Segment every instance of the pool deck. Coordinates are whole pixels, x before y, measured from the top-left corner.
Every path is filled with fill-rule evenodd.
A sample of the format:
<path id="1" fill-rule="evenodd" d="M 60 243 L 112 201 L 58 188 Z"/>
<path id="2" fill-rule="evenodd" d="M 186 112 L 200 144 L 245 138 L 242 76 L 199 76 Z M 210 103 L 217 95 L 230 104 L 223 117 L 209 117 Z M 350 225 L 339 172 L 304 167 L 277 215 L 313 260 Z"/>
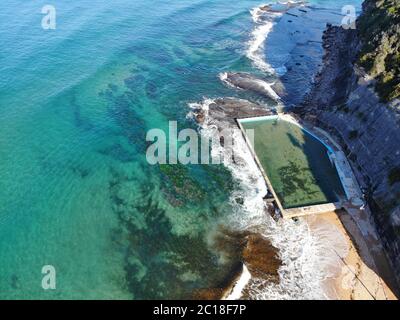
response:
<path id="1" fill-rule="evenodd" d="M 323 214 L 336 211 L 342 209 L 342 203 L 329 203 L 325 204 L 310 206 L 296 208 L 290 209 L 284 209 L 283 214 L 283 218 L 288 219 L 296 218 L 304 216 L 319 214 Z"/>
<path id="2" fill-rule="evenodd" d="M 270 180 L 256 154 L 246 134 L 241 122 L 248 120 L 254 120 L 260 117 L 241 119 L 235 119 L 238 125 L 248 146 L 251 153 L 265 180 L 269 191 L 272 195 L 276 204 L 284 219 L 290 219 L 305 216 L 319 214 L 323 214 L 348 207 L 357 207 L 361 208 L 365 206 L 360 188 L 350 165 L 344 153 L 338 144 L 332 139 L 328 133 L 319 128 L 312 127 L 288 114 L 278 114 L 278 116 L 272 116 L 292 123 L 300 127 L 307 132 L 312 135 L 327 147 L 331 161 L 335 164 L 337 171 L 347 198 L 340 202 L 336 203 L 331 203 L 295 208 L 285 209 L 279 199 L 274 189 Z"/>
<path id="3" fill-rule="evenodd" d="M 347 257 L 339 257 L 342 263 L 341 276 L 330 278 L 334 283 L 334 289 L 341 299 L 368 299 L 391 300 L 396 299 L 397 282 L 391 266 L 388 260 L 376 227 L 374 218 L 370 209 L 363 199 L 363 195 L 356 177 L 350 164 L 341 148 L 329 134 L 319 128 L 314 127 L 288 114 L 279 114 L 280 118 L 296 124 L 310 132 L 329 148 L 331 161 L 335 164 L 346 195 L 346 199 L 339 203 L 331 203 L 315 206 L 290 209 L 284 209 L 275 193 L 269 179 L 259 161 L 240 123 L 241 119 L 236 121 L 241 130 L 251 152 L 265 179 L 269 192 L 268 196 L 264 199 L 266 203 L 272 203 L 280 209 L 283 220 L 304 217 L 311 228 L 313 219 L 326 219 L 331 216 L 339 222 L 332 225 L 341 227 L 345 236 L 349 238 L 350 252 Z M 349 274 L 355 283 L 344 287 L 344 282 L 348 283 Z M 334 247 L 332 247 L 335 257 L 337 254 Z M 348 297 L 343 293 L 349 290 Z M 316 223 L 316 231 L 320 227 Z"/>

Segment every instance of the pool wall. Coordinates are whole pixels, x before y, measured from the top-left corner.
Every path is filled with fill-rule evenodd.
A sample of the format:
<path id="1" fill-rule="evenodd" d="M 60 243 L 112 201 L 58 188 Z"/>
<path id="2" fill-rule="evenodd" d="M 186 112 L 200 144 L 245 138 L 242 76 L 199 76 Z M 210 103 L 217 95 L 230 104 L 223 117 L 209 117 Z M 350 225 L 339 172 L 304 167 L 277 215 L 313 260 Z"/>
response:
<path id="1" fill-rule="evenodd" d="M 339 177 L 340 182 L 345 193 L 347 200 L 349 200 L 349 195 L 342 176 L 338 167 L 334 149 L 315 134 L 305 128 L 293 118 L 288 115 L 280 116 L 282 115 L 275 115 L 271 116 L 267 116 L 235 119 L 249 148 L 250 151 L 266 182 L 269 191 L 273 194 L 276 203 L 284 218 L 291 218 L 308 215 L 330 212 L 343 207 L 342 202 L 321 204 L 321 205 L 306 206 L 295 208 L 285 209 L 275 191 L 270 180 L 263 167 L 253 147 L 246 134 L 246 131 L 242 125 L 242 123 L 246 123 L 269 120 L 280 120 L 289 122 L 295 125 L 321 143 L 326 147 L 328 156 L 335 168 Z"/>

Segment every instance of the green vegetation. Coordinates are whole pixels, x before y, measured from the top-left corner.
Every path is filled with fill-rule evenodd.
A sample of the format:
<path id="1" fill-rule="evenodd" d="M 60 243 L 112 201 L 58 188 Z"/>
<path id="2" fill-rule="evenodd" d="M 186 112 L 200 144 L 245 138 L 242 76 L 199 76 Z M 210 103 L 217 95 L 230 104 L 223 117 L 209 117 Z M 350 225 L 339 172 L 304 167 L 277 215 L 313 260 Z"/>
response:
<path id="1" fill-rule="evenodd" d="M 358 29 L 363 45 L 359 58 L 359 64 L 372 76 L 377 80 L 376 89 L 378 93 L 383 101 L 390 101 L 396 98 L 400 97 L 400 0 L 366 0 L 364 4 L 364 12 L 358 21 Z"/>
<path id="2" fill-rule="evenodd" d="M 337 108 L 337 110 L 341 112 L 348 113 L 350 112 L 350 110 L 346 103 L 344 103 L 340 105 Z"/>

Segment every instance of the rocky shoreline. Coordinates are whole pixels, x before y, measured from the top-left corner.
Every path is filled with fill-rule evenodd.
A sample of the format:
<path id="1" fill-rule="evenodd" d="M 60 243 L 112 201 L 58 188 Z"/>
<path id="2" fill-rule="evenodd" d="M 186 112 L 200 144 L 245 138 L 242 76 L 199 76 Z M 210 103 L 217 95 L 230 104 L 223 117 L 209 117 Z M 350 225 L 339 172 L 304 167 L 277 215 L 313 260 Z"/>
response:
<path id="1" fill-rule="evenodd" d="M 359 52 L 362 45 L 356 30 L 346 30 L 340 27 L 328 25 L 323 38 L 323 46 L 325 50 L 322 68 L 315 78 L 315 84 L 303 103 L 294 110 L 302 119 L 329 132 L 342 147 L 350 161 L 371 210 L 371 223 L 375 224 L 383 243 L 395 274 L 388 281 L 398 288 L 400 269 L 400 238 L 398 234 L 400 227 L 400 207 L 398 200 L 400 193 L 400 186 L 398 182 L 390 181 L 391 172 L 400 166 L 400 151 L 398 143 L 400 139 L 400 115 L 398 111 L 397 102 L 390 103 L 382 103 L 373 89 L 374 81 L 359 68 L 356 63 Z M 397 286 L 393 284 L 397 281 Z"/>
<path id="2" fill-rule="evenodd" d="M 226 229 L 219 233 L 215 240 L 217 249 L 226 254 L 228 259 L 233 259 L 240 261 L 229 277 L 215 288 L 208 288 L 195 291 L 193 298 L 201 300 L 216 300 L 225 299 L 229 297 L 242 275 L 245 265 L 251 277 L 275 283 L 279 283 L 279 277 L 278 270 L 282 263 L 279 257 L 278 251 L 270 242 L 270 241 L 258 233 L 247 231 L 240 232 L 227 230 Z M 246 298 L 245 292 L 242 292 L 242 298 Z"/>
<path id="3" fill-rule="evenodd" d="M 217 126 L 219 130 L 222 130 L 233 127 L 237 128 L 236 119 L 243 118 L 265 116 L 271 115 L 276 113 L 274 109 L 267 109 L 265 106 L 242 99 L 226 97 L 227 98 L 220 98 L 212 100 L 212 102 L 208 104 L 207 109 L 204 108 L 200 105 L 196 106 L 193 110 L 197 123 L 201 126 L 205 125 L 207 122 L 211 122 Z"/>
<path id="4" fill-rule="evenodd" d="M 365 277 L 371 288 L 379 282 L 376 288 L 385 296 L 384 292 L 397 291 L 400 272 L 400 205 L 397 200 L 400 196 L 400 184 L 391 180 L 391 172 L 400 166 L 400 150 L 397 142 L 400 141 L 400 110 L 398 102 L 382 103 L 374 91 L 374 81 L 365 74 L 356 64 L 362 44 L 358 36 L 357 30 L 347 30 L 329 25 L 322 38 L 325 52 L 321 69 L 315 77 L 311 90 L 301 104 L 292 109 L 293 114 L 308 124 L 325 130 L 340 144 L 350 161 L 369 206 L 362 211 L 366 215 L 360 219 L 365 225 L 357 225 L 358 231 L 345 229 L 337 217 L 337 213 L 332 212 L 328 222 L 346 237 L 349 247 L 353 248 L 350 257 L 342 257 L 345 263 L 353 261 L 355 265 L 361 265 L 363 271 L 356 274 L 361 276 L 368 274 L 371 266 L 375 273 Z M 236 127 L 236 119 L 276 114 L 275 109 L 266 109 L 264 105 L 236 98 L 218 98 L 209 103 L 206 109 L 198 107 L 194 111 L 195 117 L 200 126 L 211 123 L 221 129 Z M 279 269 L 277 255 L 267 239 L 260 240 L 261 234 L 245 235 L 247 245 L 240 247 L 241 260 L 246 264 L 252 276 L 258 277 L 264 274 L 268 277 L 267 281 L 279 281 L 279 277 L 270 271 Z M 219 76 L 224 83 L 238 90 L 245 90 L 277 103 L 284 94 L 279 86 L 247 73 L 229 72 Z M 208 289 L 197 292 L 194 296 L 206 299 L 225 298 L 232 290 L 244 269 L 242 264 L 225 284 L 216 289 Z M 363 297 L 364 283 L 357 283 L 350 294 L 333 294 L 337 298 L 350 299 Z M 329 286 L 328 290 L 341 290 L 341 276 L 337 276 Z M 360 252 L 355 247 L 363 242 L 370 253 Z M 382 242 L 392 267 L 387 267 L 387 259 L 381 252 Z M 272 260 L 272 269 L 264 270 L 258 268 L 264 264 L 269 268 L 268 259 Z M 374 231 L 372 236 L 369 231 L 377 229 L 381 239 L 377 239 Z M 248 298 L 245 288 L 242 298 Z M 245 247 L 253 248 L 246 253 Z M 339 215 L 343 221 L 347 218 Z M 358 238 L 352 239 L 356 233 Z M 260 248 L 266 252 L 260 253 Z"/>
<path id="5" fill-rule="evenodd" d="M 217 234 L 213 240 L 213 247 L 225 257 L 223 258 L 232 261 L 239 261 L 231 271 L 227 278 L 212 288 L 205 288 L 193 291 L 193 299 L 206 300 L 213 300 L 230 299 L 233 292 L 240 281 L 244 274 L 245 268 L 251 278 L 275 283 L 279 283 L 279 276 L 278 272 L 282 263 L 279 257 L 278 249 L 273 246 L 270 241 L 259 233 L 250 230 L 238 231 L 230 230 L 223 228 Z M 199 126 L 204 129 L 210 126 L 214 126 L 220 131 L 227 130 L 238 129 L 236 119 L 252 117 L 258 117 L 276 114 L 276 111 L 272 108 L 267 108 L 263 105 L 243 99 L 228 97 L 224 97 L 211 100 L 192 106 L 192 113 Z M 250 299 L 251 297 L 246 291 L 247 283 L 244 283 L 244 289 L 241 293 L 241 299 Z M 223 141 L 220 142 L 225 151 L 229 153 L 228 148 L 232 146 L 225 145 Z M 235 156 L 235 161 L 245 161 Z M 267 212 L 264 214 L 271 214 Z"/>

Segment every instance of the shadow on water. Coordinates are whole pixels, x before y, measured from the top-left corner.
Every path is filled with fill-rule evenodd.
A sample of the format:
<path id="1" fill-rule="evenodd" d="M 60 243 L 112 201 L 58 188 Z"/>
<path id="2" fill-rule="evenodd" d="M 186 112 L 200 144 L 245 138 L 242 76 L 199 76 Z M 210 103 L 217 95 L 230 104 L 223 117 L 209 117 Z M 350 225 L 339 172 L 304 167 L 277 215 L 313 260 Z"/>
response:
<path id="1" fill-rule="evenodd" d="M 297 194 L 300 195 L 299 190 L 302 190 L 303 198 L 297 200 L 303 202 L 301 206 L 314 205 L 325 203 L 337 202 L 344 197 L 345 193 L 338 175 L 336 168 L 329 158 L 327 148 L 319 141 L 303 130 L 302 131 L 302 138 L 305 142 L 301 142 L 297 137 L 288 131 L 286 134 L 291 144 L 296 148 L 300 149 L 306 158 L 306 163 L 303 164 L 293 159 L 288 159 L 288 165 L 279 168 L 279 173 L 283 186 L 281 197 L 283 198 Z M 326 199 L 326 201 L 309 201 L 313 198 L 317 198 L 320 192 Z M 317 186 L 319 190 L 317 190 L 312 186 Z M 285 200 L 283 202 L 285 206 Z"/>
<path id="2" fill-rule="evenodd" d="M 307 158 L 309 168 L 314 179 L 314 183 L 318 185 L 318 186 L 329 202 L 338 202 L 346 196 L 335 165 L 331 160 L 328 154 L 329 150 L 319 141 L 303 130 L 302 131 L 305 143 L 304 141 L 301 147 Z"/>

